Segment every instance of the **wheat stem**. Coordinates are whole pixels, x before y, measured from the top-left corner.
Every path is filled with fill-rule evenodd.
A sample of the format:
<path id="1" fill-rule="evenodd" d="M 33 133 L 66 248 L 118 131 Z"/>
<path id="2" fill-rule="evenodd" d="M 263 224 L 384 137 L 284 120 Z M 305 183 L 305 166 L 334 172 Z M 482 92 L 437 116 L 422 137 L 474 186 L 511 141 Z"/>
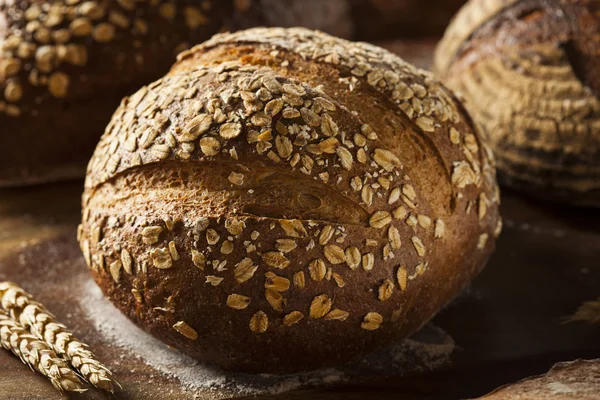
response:
<path id="1" fill-rule="evenodd" d="M 591 324 L 595 324 L 600 323 L 600 297 L 599 299 L 585 302 L 581 304 L 573 315 L 569 317 L 565 318 L 564 322 L 570 322 L 581 321 L 586 322 Z"/>
<path id="2" fill-rule="evenodd" d="M 56 353 L 51 349 L 47 343 L 36 338 L 20 324 L 14 320 L 4 311 L 0 309 L 0 345 L 7 350 L 12 352 L 31 368 L 49 378 L 53 386 L 60 391 L 84 392 L 83 384 L 75 372 L 71 370 L 65 360 L 58 357 Z"/>
<path id="3" fill-rule="evenodd" d="M 71 365 L 92 385 L 103 390 L 114 393 L 115 387 L 119 385 L 108 368 L 101 363 L 89 349 L 87 345 L 81 342 L 67 327 L 56 320 L 55 316 L 51 313 L 40 303 L 36 301 L 26 292 L 16 284 L 9 282 L 0 282 L 0 302 L 2 306 L 10 315 L 39 339 L 43 340 L 60 356 L 70 361 Z"/>

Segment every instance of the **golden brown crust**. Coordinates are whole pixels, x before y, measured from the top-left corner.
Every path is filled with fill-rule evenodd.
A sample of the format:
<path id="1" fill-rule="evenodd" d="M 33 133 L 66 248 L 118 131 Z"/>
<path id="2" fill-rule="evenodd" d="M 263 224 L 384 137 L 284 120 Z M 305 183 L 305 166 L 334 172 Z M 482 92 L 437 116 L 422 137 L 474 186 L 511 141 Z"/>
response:
<path id="1" fill-rule="evenodd" d="M 28 1 L 0 0 L 0 124 L 2 128 L 0 147 L 6 150 L 0 159 L 0 185 L 30 183 L 79 176 L 100 135 L 123 96 L 165 73 L 177 53 L 195 43 L 204 40 L 221 28 L 225 16 L 231 13 L 230 1 L 188 1 L 76 0 Z"/>
<path id="2" fill-rule="evenodd" d="M 435 68 L 445 82 L 463 96 L 467 107 L 488 136 L 497 159 L 500 176 L 507 184 L 546 198 L 587 205 L 600 205 L 600 78 L 598 61 L 600 57 L 600 2 L 589 0 L 558 0 L 543 2 L 537 0 L 497 1 L 472 1 L 462 9 L 438 46 L 435 58 Z"/>
<path id="3" fill-rule="evenodd" d="M 103 136 L 88 169 L 79 242 L 100 286 L 120 309 L 154 335 L 196 357 L 234 370 L 282 372 L 304 370 L 343 362 L 413 333 L 479 272 L 493 248 L 499 230 L 498 193 L 490 157 L 452 94 L 429 75 L 376 46 L 353 43 L 304 29 L 259 29 L 218 36 L 182 55 L 169 74 L 123 102 Z"/>
<path id="4" fill-rule="evenodd" d="M 527 378 L 512 384 L 503 386 L 480 398 L 483 400 L 568 400 L 572 399 L 583 400 L 596 400 L 600 391 L 600 360 L 579 360 L 557 363 L 546 374 Z"/>

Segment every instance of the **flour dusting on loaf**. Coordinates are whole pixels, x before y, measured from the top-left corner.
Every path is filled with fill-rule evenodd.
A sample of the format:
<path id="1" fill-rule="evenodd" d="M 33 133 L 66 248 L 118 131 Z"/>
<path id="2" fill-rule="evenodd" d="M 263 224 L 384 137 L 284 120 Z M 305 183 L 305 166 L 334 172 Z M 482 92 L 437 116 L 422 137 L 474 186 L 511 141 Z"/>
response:
<path id="1" fill-rule="evenodd" d="M 304 29 L 261 28 L 220 35 L 182 55 L 169 74 L 122 101 L 88 165 L 79 238 L 85 258 L 102 290 L 125 314 L 160 339 L 201 360 L 211 361 L 227 369 L 259 372 L 291 372 L 342 363 L 400 339 L 417 330 L 468 283 L 485 264 L 501 227 L 498 211 L 499 197 L 491 154 L 454 96 L 427 72 L 415 68 L 383 49 L 363 43 L 354 43 Z"/>

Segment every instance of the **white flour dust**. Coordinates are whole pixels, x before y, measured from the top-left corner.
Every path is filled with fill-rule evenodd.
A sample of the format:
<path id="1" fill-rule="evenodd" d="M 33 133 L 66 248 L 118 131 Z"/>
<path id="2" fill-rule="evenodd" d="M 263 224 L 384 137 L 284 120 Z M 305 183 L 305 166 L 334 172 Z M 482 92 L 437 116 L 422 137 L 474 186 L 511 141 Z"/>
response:
<path id="1" fill-rule="evenodd" d="M 448 362 L 455 347 L 453 340 L 440 329 L 430 326 L 425 327 L 416 335 L 398 344 L 337 368 L 331 368 L 293 375 L 254 375 L 226 372 L 214 366 L 202 363 L 168 347 L 136 326 L 113 306 L 103 295 L 100 288 L 89 278 L 83 285 L 78 286 L 82 291 L 79 296 L 80 304 L 86 315 L 106 342 L 130 352 L 148 365 L 166 375 L 178 379 L 185 388 L 196 394 L 210 393 L 219 398 L 219 391 L 241 395 L 264 394 L 277 394 L 303 387 L 320 387 L 342 382 L 351 381 L 355 383 L 368 381 L 377 378 L 400 376 L 410 372 L 429 370 Z"/>

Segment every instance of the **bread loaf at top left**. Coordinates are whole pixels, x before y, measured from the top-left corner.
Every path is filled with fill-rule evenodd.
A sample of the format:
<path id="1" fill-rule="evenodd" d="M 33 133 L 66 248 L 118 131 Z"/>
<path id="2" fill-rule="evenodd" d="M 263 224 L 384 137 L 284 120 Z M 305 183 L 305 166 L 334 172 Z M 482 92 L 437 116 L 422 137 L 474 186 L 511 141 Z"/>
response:
<path id="1" fill-rule="evenodd" d="M 0 186 L 34 183 L 83 175 L 84 167 L 93 149 L 115 109 L 123 97 L 165 73 L 173 61 L 176 54 L 190 45 L 204 40 L 221 29 L 225 17 L 231 13 L 234 6 L 232 1 L 158 0 L 49 0 L 0 0 L 0 127 L 0 149 L 4 150 L 0 162 Z"/>

